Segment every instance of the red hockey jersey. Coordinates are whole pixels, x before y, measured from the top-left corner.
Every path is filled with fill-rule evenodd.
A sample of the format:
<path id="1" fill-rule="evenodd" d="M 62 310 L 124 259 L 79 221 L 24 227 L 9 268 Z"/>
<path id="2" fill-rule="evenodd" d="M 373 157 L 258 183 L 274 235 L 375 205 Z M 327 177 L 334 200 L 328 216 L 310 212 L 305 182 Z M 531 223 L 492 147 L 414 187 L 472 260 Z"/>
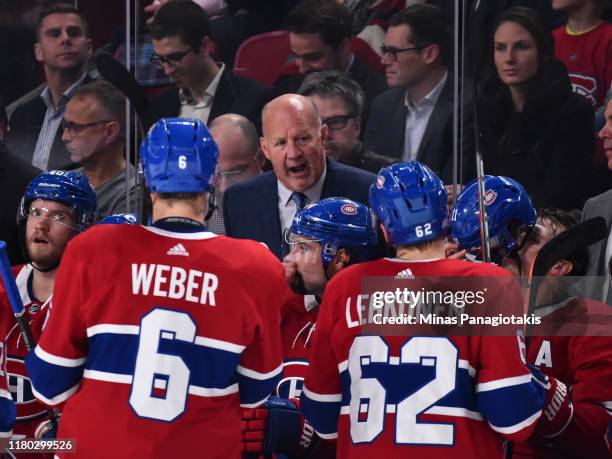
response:
<path id="1" fill-rule="evenodd" d="M 74 458 L 194 457 L 196 453 L 211 458 L 239 458 L 241 449 L 241 407 L 255 407 L 267 399 L 281 377 L 280 302 L 286 288 L 283 266 L 263 245 L 253 241 L 231 239 L 204 231 L 178 232 L 133 225 L 103 225 L 90 229 L 69 242 L 57 275 L 50 318 L 38 345 L 26 360 L 35 395 L 44 402 L 53 405 L 65 402 L 58 437 L 76 439 L 76 454 L 60 456 Z"/>
<path id="2" fill-rule="evenodd" d="M 578 35 L 568 34 L 565 26 L 558 28 L 553 32 L 555 43 L 555 57 L 563 62 L 567 67 L 574 92 L 585 96 L 596 107 L 602 106 L 605 101 L 606 92 L 611 88 L 612 82 L 612 24 L 604 22 L 592 30 Z"/>
<path id="3" fill-rule="evenodd" d="M 561 433 L 548 441 L 541 441 L 537 443 L 515 445 L 515 457 L 532 457 L 544 459 L 583 457 L 593 459 L 610 458 L 609 446 L 605 439 L 608 426 L 612 416 L 612 311 L 608 305 L 595 301 L 574 298 L 561 304 L 540 310 L 543 320 L 541 327 L 534 327 L 528 350 L 528 362 L 537 366 L 547 375 L 557 378 L 571 388 L 571 396 L 574 410 L 571 420 Z M 539 331 L 545 331 L 547 335 L 542 336 Z"/>
<path id="4" fill-rule="evenodd" d="M 6 362 L 9 389 L 16 406 L 16 417 L 14 431 L 15 438 L 33 437 L 37 426 L 48 418 L 48 408 L 36 400 L 33 394 L 31 385 L 24 361 L 28 352 L 24 343 L 17 323 L 14 318 L 12 309 L 4 288 L 0 292 L 0 329 L 5 342 Z M 17 286 L 33 336 L 34 340 L 38 342 L 48 311 L 48 302 L 40 302 L 34 296 L 31 289 L 33 270 L 30 264 L 14 267 L 13 271 Z M 18 457 L 44 457 L 39 454 L 35 455 L 18 454 Z"/>
<path id="5" fill-rule="evenodd" d="M 522 336 L 455 336 L 451 337 L 399 336 L 380 336 L 363 333 L 363 322 L 354 318 L 363 317 L 362 301 L 358 297 L 362 291 L 362 278 L 374 276 L 394 277 L 479 276 L 511 276 L 507 272 L 495 266 L 448 259 L 414 262 L 395 259 L 383 259 L 349 267 L 336 275 L 328 285 L 320 309 L 309 368 L 302 393 L 302 409 L 306 418 L 323 438 L 338 438 L 338 457 L 347 458 L 429 458 L 501 457 L 504 437 L 516 440 L 525 439 L 530 435 L 541 412 L 544 396 L 543 389 L 534 382 L 521 357 Z M 498 292 L 492 302 L 522 302 L 517 291 Z"/>

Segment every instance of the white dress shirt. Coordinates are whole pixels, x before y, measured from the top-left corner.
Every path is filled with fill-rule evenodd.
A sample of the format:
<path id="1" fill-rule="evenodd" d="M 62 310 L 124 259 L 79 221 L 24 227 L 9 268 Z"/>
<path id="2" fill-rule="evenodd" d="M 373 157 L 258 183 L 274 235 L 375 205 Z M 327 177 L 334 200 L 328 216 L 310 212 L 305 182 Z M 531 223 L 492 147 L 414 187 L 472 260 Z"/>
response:
<path id="1" fill-rule="evenodd" d="M 179 98 L 181 105 L 179 116 L 185 118 L 196 118 L 207 124 L 214 99 L 222 74 L 225 69 L 225 64 L 221 64 L 219 71 L 215 77 L 207 87 L 203 95 L 201 95 L 201 101 L 196 101 L 189 92 L 182 89 L 179 92 Z"/>
<path id="2" fill-rule="evenodd" d="M 405 124 L 405 131 L 404 148 L 402 156 L 402 161 L 416 160 L 419 148 L 430 118 L 448 77 L 448 72 L 445 72 L 444 76 L 428 94 L 419 102 L 415 105 L 410 101 L 407 92 L 405 96 L 405 105 L 408 111 Z"/>
<path id="3" fill-rule="evenodd" d="M 281 229 L 281 234 L 284 234 L 285 229 L 290 227 L 297 209 L 295 203 L 291 198 L 293 191 L 285 187 L 281 182 L 277 180 L 278 198 L 278 206 Z M 309 189 L 304 192 L 306 199 L 306 205 L 320 200 L 323 186 L 326 175 L 326 168 L 325 168 L 319 180 Z"/>

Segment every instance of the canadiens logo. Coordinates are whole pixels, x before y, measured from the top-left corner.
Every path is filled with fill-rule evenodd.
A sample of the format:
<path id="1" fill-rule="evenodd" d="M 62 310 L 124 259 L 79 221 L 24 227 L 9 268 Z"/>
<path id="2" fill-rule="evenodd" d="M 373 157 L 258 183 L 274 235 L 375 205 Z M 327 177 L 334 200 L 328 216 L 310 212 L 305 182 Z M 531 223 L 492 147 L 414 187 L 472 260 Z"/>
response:
<path id="1" fill-rule="evenodd" d="M 497 194 L 496 192 L 492 190 L 488 190 L 485 194 L 485 197 L 484 201 L 485 205 L 489 206 L 491 204 L 496 200 Z"/>
<path id="2" fill-rule="evenodd" d="M 379 175 L 377 179 L 376 185 L 378 189 L 381 189 L 383 187 L 385 180 L 384 176 L 380 175 Z"/>
<path id="3" fill-rule="evenodd" d="M 357 212 L 357 208 L 355 205 L 351 204 L 344 204 L 340 209 L 343 214 L 351 216 L 356 214 Z"/>

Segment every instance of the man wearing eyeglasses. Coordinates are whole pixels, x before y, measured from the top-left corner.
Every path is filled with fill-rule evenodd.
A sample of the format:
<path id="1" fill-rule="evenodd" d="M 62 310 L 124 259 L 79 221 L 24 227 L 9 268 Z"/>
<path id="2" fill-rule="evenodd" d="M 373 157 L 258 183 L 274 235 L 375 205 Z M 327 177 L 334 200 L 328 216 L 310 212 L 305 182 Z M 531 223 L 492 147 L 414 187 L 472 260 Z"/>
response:
<path id="1" fill-rule="evenodd" d="M 38 18 L 37 29 L 37 42 L 34 49 L 36 60 L 42 64 L 46 81 L 46 86 L 40 95 L 18 107 L 12 115 L 9 124 L 10 128 L 6 140 L 7 145 L 12 152 L 42 170 L 67 168 L 70 164 L 69 155 L 62 141 L 60 125 L 66 105 L 78 87 L 90 80 L 85 71 L 86 62 L 91 53 L 91 42 L 87 35 L 87 25 L 85 19 L 78 10 L 68 5 L 53 5 L 42 11 Z"/>
<path id="2" fill-rule="evenodd" d="M 208 229 L 215 234 L 225 234 L 225 229 L 222 206 L 224 193 L 229 187 L 255 177 L 262 173 L 262 166 L 265 159 L 262 154 L 259 145 L 259 137 L 255 126 L 243 116 L 235 114 L 224 114 L 212 121 L 209 127 L 210 132 L 217 145 L 218 151 L 218 158 L 217 169 L 215 173 L 214 200 L 214 207 L 206 222 Z"/>
<path id="3" fill-rule="evenodd" d="M 336 71 L 325 71 L 308 74 L 300 88 L 299 93 L 311 99 L 319 111 L 323 124 L 327 127 L 328 135 L 324 142 L 325 153 L 329 157 L 339 162 L 377 173 L 380 168 L 390 165 L 391 161 L 386 157 L 379 156 L 367 151 L 360 140 L 362 115 L 365 99 L 364 92 L 357 83 L 347 75 Z"/>
<path id="4" fill-rule="evenodd" d="M 162 117 L 173 117 L 196 118 L 207 124 L 218 116 L 225 113 L 235 113 L 240 114 L 251 120 L 256 126 L 260 126 L 260 113 L 264 104 L 274 97 L 275 91 L 250 79 L 236 76 L 222 64 L 218 66 L 212 56 L 214 49 L 209 18 L 202 8 L 193 2 L 169 1 L 159 8 L 153 21 L 151 33 L 155 53 L 150 61 L 174 81 L 175 87 L 163 92 L 153 99 L 145 116 L 145 124 L 149 126 Z"/>
<path id="5" fill-rule="evenodd" d="M 68 103 L 64 114 L 62 139 L 65 143 L 72 161 L 83 166 L 76 170 L 86 175 L 97 196 L 99 218 L 101 219 L 111 214 L 137 211 L 136 169 L 126 162 L 124 154 L 125 142 L 125 96 L 109 83 L 104 81 L 98 81 L 80 87 Z M 129 182 L 129 190 L 126 189 L 126 181 Z"/>
<path id="6" fill-rule="evenodd" d="M 414 5 L 401 11 L 391 18 L 381 51 L 383 56 L 381 62 L 385 68 L 387 83 L 391 89 L 378 96 L 372 103 L 364 138 L 365 144 L 375 152 L 402 161 L 417 160 L 429 166 L 446 183 L 453 183 L 453 82 L 448 70 L 451 66 L 452 51 L 451 46 L 451 29 L 448 19 L 442 10 L 432 5 Z M 462 172 L 464 181 L 474 175 L 474 155 L 471 98 L 466 87 L 463 108 L 464 119 L 463 132 Z"/>

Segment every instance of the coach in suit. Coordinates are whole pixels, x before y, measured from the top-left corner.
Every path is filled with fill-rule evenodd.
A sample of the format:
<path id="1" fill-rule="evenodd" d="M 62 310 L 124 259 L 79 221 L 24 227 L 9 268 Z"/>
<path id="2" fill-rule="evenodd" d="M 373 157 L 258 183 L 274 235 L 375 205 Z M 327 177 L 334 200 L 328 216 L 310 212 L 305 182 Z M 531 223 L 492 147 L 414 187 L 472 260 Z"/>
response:
<path id="1" fill-rule="evenodd" d="M 453 82 L 448 71 L 451 54 L 450 28 L 442 10 L 431 5 L 414 5 L 394 15 L 384 40 L 382 64 L 384 65 L 389 89 L 374 99 L 370 111 L 364 137 L 366 147 L 378 154 L 395 158 L 399 161 L 419 160 L 436 172 L 445 183 L 452 183 L 453 145 Z M 466 91 L 463 106 L 464 117 L 462 174 L 464 183 L 475 174 L 474 138 L 470 92 Z"/>
<path id="2" fill-rule="evenodd" d="M 193 2 L 167 2 L 157 11 L 152 25 L 151 34 L 155 53 L 150 61 L 175 82 L 176 86 L 156 96 L 150 103 L 145 114 L 145 126 L 150 126 L 163 117 L 175 117 L 198 118 L 207 124 L 218 116 L 227 113 L 236 113 L 244 116 L 259 127 L 261 108 L 276 95 L 275 89 L 266 87 L 253 80 L 235 75 L 223 64 L 219 67 L 212 57 L 213 45 L 210 36 L 210 21 L 203 9 Z"/>
<path id="3" fill-rule="evenodd" d="M 583 286 L 585 296 L 605 302 L 612 307 L 612 279 L 611 275 L 612 265 L 612 188 L 606 192 L 587 200 L 583 209 L 582 217 L 583 221 L 598 216 L 604 217 L 608 229 L 607 238 L 589 247 L 589 264 Z M 599 133 L 599 137 L 603 140 L 604 149 L 608 162 L 608 168 L 612 170 L 612 99 L 607 104 L 605 112 L 606 124 Z"/>
<path id="4" fill-rule="evenodd" d="M 296 212 L 307 204 L 324 198 L 336 196 L 349 198 L 367 205 L 369 188 L 375 178 L 374 174 L 341 164 L 325 157 L 323 142 L 327 135 L 327 128 L 322 123 L 313 103 L 305 97 L 293 94 L 286 94 L 275 99 L 266 105 L 263 114 L 263 137 L 259 140 L 265 156 L 271 161 L 273 169 L 250 181 L 233 186 L 226 191 L 224 197 L 224 217 L 227 236 L 252 239 L 265 243 L 280 259 L 288 249 L 283 244 L 283 232 L 290 226 Z"/>

